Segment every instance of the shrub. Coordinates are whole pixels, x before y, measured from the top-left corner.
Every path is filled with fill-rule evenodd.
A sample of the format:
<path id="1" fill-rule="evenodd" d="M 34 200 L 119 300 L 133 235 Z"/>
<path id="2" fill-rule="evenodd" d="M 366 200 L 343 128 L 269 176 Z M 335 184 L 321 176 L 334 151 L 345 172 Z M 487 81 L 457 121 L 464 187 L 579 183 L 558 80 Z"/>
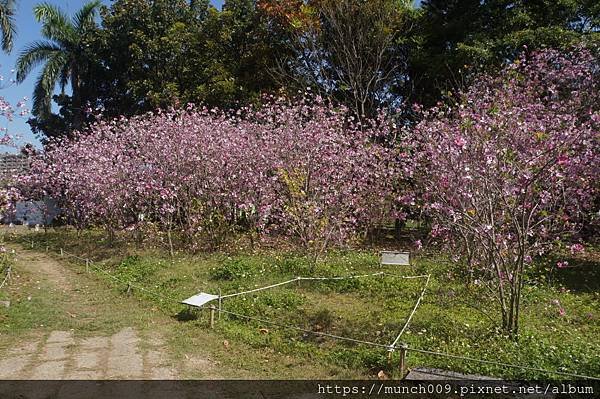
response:
<path id="1" fill-rule="evenodd" d="M 317 257 L 330 245 L 341 245 L 361 231 L 391 216 L 395 177 L 398 170 L 396 151 L 385 142 L 391 127 L 384 119 L 367 126 L 352 119 L 343 108 L 337 109 L 317 98 L 289 104 L 282 100 L 270 100 L 260 108 L 245 108 L 234 114 L 190 106 L 184 110 L 161 111 L 137 117 L 98 122 L 85 132 L 76 133 L 73 139 L 64 138 L 48 145 L 47 151 L 34 162 L 30 173 L 22 179 L 22 186 L 36 187 L 38 192 L 58 198 L 73 223 L 81 227 L 100 225 L 110 232 L 123 229 L 136 230 L 140 224 L 153 223 L 165 237 L 172 252 L 176 237 L 183 237 L 182 243 L 192 248 L 206 242 L 223 242 L 223 237 L 241 228 L 263 234 L 284 234 L 294 239 Z"/>

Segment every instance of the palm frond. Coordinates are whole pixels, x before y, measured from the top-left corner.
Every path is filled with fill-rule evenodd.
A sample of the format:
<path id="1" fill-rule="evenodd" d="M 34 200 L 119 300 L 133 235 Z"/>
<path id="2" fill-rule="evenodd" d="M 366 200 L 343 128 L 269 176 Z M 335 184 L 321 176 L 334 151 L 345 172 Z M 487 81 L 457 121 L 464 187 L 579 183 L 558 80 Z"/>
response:
<path id="1" fill-rule="evenodd" d="M 2 36 L 1 45 L 3 51 L 8 52 L 12 50 L 14 38 L 16 35 L 15 6 L 15 0 L 0 0 L 0 29 Z"/>
<path id="2" fill-rule="evenodd" d="M 59 52 L 52 55 L 47 61 L 41 73 L 36 82 L 33 95 L 33 106 L 32 111 L 35 116 L 45 116 L 50 114 L 51 110 L 51 101 L 55 86 L 59 80 L 65 80 L 62 76 L 67 69 L 64 67 L 68 60 L 64 53 Z"/>
<path id="3" fill-rule="evenodd" d="M 16 79 L 19 83 L 23 82 L 32 69 L 43 62 L 50 59 L 55 53 L 60 53 L 64 50 L 54 43 L 47 41 L 37 41 L 28 45 L 20 54 L 16 62 Z"/>
<path id="4" fill-rule="evenodd" d="M 87 3 L 74 15 L 73 20 L 73 26 L 78 32 L 82 32 L 90 26 L 94 24 L 94 20 L 97 14 L 98 10 L 103 3 L 99 0 L 95 0 Z"/>
<path id="5" fill-rule="evenodd" d="M 39 22 L 43 22 L 51 20 L 62 20 L 68 22 L 68 17 L 60 8 L 53 4 L 46 2 L 35 5 L 33 10 L 35 18 Z"/>
<path id="6" fill-rule="evenodd" d="M 41 31 L 42 35 L 48 39 L 56 41 L 66 45 L 77 40 L 76 32 L 74 27 L 66 14 L 61 9 L 54 5 L 49 3 L 42 3 L 34 6 L 34 15 L 37 20 L 42 23 L 42 27 Z"/>

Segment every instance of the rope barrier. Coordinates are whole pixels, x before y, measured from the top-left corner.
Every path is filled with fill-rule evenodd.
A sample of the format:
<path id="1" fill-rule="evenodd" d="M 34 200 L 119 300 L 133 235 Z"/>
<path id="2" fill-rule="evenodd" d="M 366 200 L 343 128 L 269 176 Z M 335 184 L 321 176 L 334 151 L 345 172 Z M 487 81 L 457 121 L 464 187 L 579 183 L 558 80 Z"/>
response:
<path id="1" fill-rule="evenodd" d="M 243 295 L 260 291 L 292 283 L 298 281 L 337 281 L 341 280 L 362 278 L 369 277 L 384 275 L 386 273 L 380 272 L 376 273 L 363 275 L 351 276 L 327 277 L 297 277 L 291 280 L 286 281 L 268 286 L 242 292 L 220 296 L 221 299 L 233 297 Z M 395 276 L 400 278 L 404 278 L 403 276 Z M 411 276 L 406 278 L 411 278 Z"/>
<path id="2" fill-rule="evenodd" d="M 148 289 L 142 286 L 119 278 L 111 273 L 104 270 L 94 265 L 92 261 L 88 259 L 84 259 L 92 269 L 105 275 L 122 284 L 143 292 L 146 292 L 153 295 L 162 300 L 166 299 L 167 300 L 175 302 L 179 304 L 179 301 L 177 301 L 173 298 L 168 297 L 163 294 L 157 292 L 153 290 Z"/>
<path id="3" fill-rule="evenodd" d="M 383 348 L 388 348 L 388 345 L 382 344 L 346 337 L 310 330 L 295 326 L 283 324 L 250 316 L 244 315 L 229 311 L 221 309 L 221 310 L 216 309 L 217 311 L 237 317 L 249 320 L 257 321 L 261 323 L 267 324 L 283 328 L 295 330 L 315 335 L 327 337 L 339 340 L 351 342 L 373 346 Z"/>
<path id="4" fill-rule="evenodd" d="M 376 276 L 385 274 L 382 272 L 378 272 L 378 273 L 362 275 L 352 276 L 329 277 L 298 277 L 298 280 L 319 280 L 323 281 L 330 280 L 339 280 L 352 279 L 370 277 Z"/>
<path id="5" fill-rule="evenodd" d="M 542 372 L 546 374 L 551 374 L 593 380 L 600 380 L 600 378 L 580 374 L 564 372 L 514 364 L 492 361 L 428 350 L 410 347 L 403 345 L 397 345 L 399 339 L 407 328 L 423 297 L 432 275 L 410 276 L 397 276 L 386 273 L 376 273 L 371 275 L 353 276 L 342 277 L 343 279 L 365 277 L 379 275 L 386 275 L 398 278 L 427 278 L 426 282 L 414 308 L 397 338 L 391 345 L 387 345 L 374 342 L 345 337 L 327 333 L 310 330 L 295 326 L 279 323 L 250 316 L 240 314 L 219 308 L 213 310 L 247 320 L 251 320 L 279 327 L 303 332 L 309 334 L 326 337 L 343 341 L 366 345 L 390 350 L 401 349 L 412 352 L 461 360 L 503 367 Z M 179 305 L 181 304 L 177 299 L 171 298 L 164 295 L 135 284 L 118 279 L 117 277 L 97 267 L 92 266 L 92 260 L 74 256 L 79 259 L 88 262 L 90 267 L 106 275 L 123 284 L 128 284 L 136 289 L 150 293 L 159 298 L 167 300 Z M 297 278 L 271 286 L 245 292 L 250 293 L 301 280 L 341 279 L 339 278 L 307 278 L 297 277 Z M 242 293 L 219 297 L 222 298 L 230 297 L 244 294 Z M 62 253 L 67 253 L 63 249 Z"/>
<path id="6" fill-rule="evenodd" d="M 9 265 L 8 268 L 6 270 L 6 275 L 4 279 L 0 285 L 0 289 L 4 287 L 4 286 L 7 282 L 9 280 L 12 269 L 11 265 L 10 267 Z"/>
<path id="7" fill-rule="evenodd" d="M 406 279 L 418 279 L 427 278 L 431 275 L 426 275 L 408 276 L 400 276 L 388 273 L 383 273 L 384 275 L 395 278 Z"/>
<path id="8" fill-rule="evenodd" d="M 412 318 L 414 315 L 424 296 L 425 292 L 430 280 L 431 275 L 428 275 L 425 283 L 420 295 L 414 307 L 405 324 L 401 330 L 399 334 L 390 346 L 390 351 L 392 351 L 405 331 L 408 327 Z"/>
<path id="9" fill-rule="evenodd" d="M 83 258 L 76 255 L 68 252 L 61 248 L 60 249 L 60 253 L 64 256 L 71 257 L 85 262 L 88 267 L 109 277 L 115 281 L 124 285 L 126 285 L 136 289 L 137 290 L 149 293 L 163 300 L 167 300 L 180 303 L 173 298 L 168 297 L 155 291 L 148 289 L 140 285 L 127 281 L 120 279 L 116 276 L 111 273 L 106 271 L 99 267 L 95 266 L 95 262 L 88 258 Z"/>
<path id="10" fill-rule="evenodd" d="M 83 258 L 78 256 L 74 254 L 69 253 L 63 250 L 64 255 L 70 257 L 86 262 L 87 261 L 89 261 L 89 259 Z"/>
<path id="11" fill-rule="evenodd" d="M 490 361 L 468 357 L 421 349 L 404 346 L 388 345 L 330 334 L 306 329 L 300 327 L 283 324 L 250 316 L 244 315 L 229 311 L 214 309 L 217 311 L 237 317 L 283 328 L 295 330 L 314 335 L 332 338 L 338 340 L 357 343 L 375 347 L 390 349 L 403 349 L 414 352 L 452 358 L 493 365 L 542 372 L 548 374 L 554 374 L 572 377 L 596 380 L 600 380 L 600 378 L 577 374 L 543 369 L 506 363 Z"/>
<path id="12" fill-rule="evenodd" d="M 297 278 L 272 285 L 242 292 L 231 294 L 221 296 L 221 299 L 234 297 L 251 293 L 260 291 L 265 290 L 279 286 L 292 283 L 300 280 L 301 279 L 297 277 Z"/>

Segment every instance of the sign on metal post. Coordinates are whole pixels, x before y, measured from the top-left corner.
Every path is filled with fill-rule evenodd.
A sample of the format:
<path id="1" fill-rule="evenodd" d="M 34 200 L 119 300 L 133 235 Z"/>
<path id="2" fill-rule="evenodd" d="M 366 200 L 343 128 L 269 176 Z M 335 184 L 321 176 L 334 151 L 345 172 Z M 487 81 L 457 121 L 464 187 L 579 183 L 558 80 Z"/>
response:
<path id="1" fill-rule="evenodd" d="M 184 300 L 182 303 L 187 305 L 196 307 L 200 307 L 207 303 L 211 302 L 219 298 L 219 296 L 205 293 L 202 292 L 198 294 Z"/>
<path id="2" fill-rule="evenodd" d="M 408 252 L 386 251 L 381 251 L 381 265 L 410 265 L 410 257 Z"/>

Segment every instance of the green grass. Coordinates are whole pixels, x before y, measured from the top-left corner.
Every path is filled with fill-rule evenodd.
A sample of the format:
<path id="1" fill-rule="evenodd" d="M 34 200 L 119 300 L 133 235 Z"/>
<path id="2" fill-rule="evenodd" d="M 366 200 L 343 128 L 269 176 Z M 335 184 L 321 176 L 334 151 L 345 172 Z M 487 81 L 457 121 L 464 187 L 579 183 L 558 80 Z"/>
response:
<path id="1" fill-rule="evenodd" d="M 98 260 L 98 267 L 119 279 L 143 286 L 159 295 L 133 289 L 133 296 L 148 307 L 158 309 L 170 316 L 177 326 L 172 343 L 181 357 L 193 350 L 194 345 L 211 345 L 215 357 L 235 370 L 236 365 L 255 370 L 254 374 L 282 378 L 303 378 L 302 367 L 316 367 L 307 375 L 346 377 L 372 376 L 382 369 L 397 376 L 397 353 L 390 367 L 385 349 L 376 348 L 309 335 L 293 330 L 224 315 L 212 331 L 207 331 L 207 312 L 200 313 L 198 318 L 190 318 L 177 302 L 201 291 L 226 294 L 272 284 L 296 277 L 310 275 L 310 262 L 298 254 L 269 251 L 247 253 L 186 255 L 179 254 L 172 258 L 159 249 L 143 249 L 124 244 L 113 245 L 102 240 L 102 234 L 88 231 L 78 236 L 73 231 L 62 230 L 37 235 L 34 239 L 55 250 L 60 248 Z M 517 341 L 503 334 L 498 327 L 499 316 L 495 303 L 482 287 L 465 285 L 456 274 L 452 263 L 440 257 L 430 256 L 416 259 L 413 266 L 407 268 L 381 267 L 375 251 L 336 251 L 328 254 L 314 271 L 314 275 L 327 276 L 374 273 L 379 271 L 407 275 L 432 273 L 432 280 L 423 300 L 402 340 L 411 347 L 495 361 L 594 376 L 600 376 L 600 295 L 594 283 L 599 267 L 593 259 L 580 260 L 581 268 L 557 270 L 547 267 L 554 259 L 543 260 L 528 276 L 528 284 L 524 290 L 520 334 Z M 391 277 L 374 277 L 357 280 L 310 282 L 306 281 L 224 301 L 225 310 L 304 328 L 384 344 L 391 343 L 402 327 L 421 291 L 423 280 L 402 280 Z M 508 378 L 560 378 L 559 376 L 482 364 L 410 352 L 408 362 L 410 367 L 423 366 Z M 123 296 L 127 287 L 98 272 L 97 276 Z M 237 357 L 223 344 L 225 340 L 236 349 Z M 558 315 L 557 299 L 565 310 L 565 316 Z M 32 234 L 15 238 L 25 243 L 32 238 Z M 571 264 L 578 265 L 578 259 L 571 259 Z"/>

